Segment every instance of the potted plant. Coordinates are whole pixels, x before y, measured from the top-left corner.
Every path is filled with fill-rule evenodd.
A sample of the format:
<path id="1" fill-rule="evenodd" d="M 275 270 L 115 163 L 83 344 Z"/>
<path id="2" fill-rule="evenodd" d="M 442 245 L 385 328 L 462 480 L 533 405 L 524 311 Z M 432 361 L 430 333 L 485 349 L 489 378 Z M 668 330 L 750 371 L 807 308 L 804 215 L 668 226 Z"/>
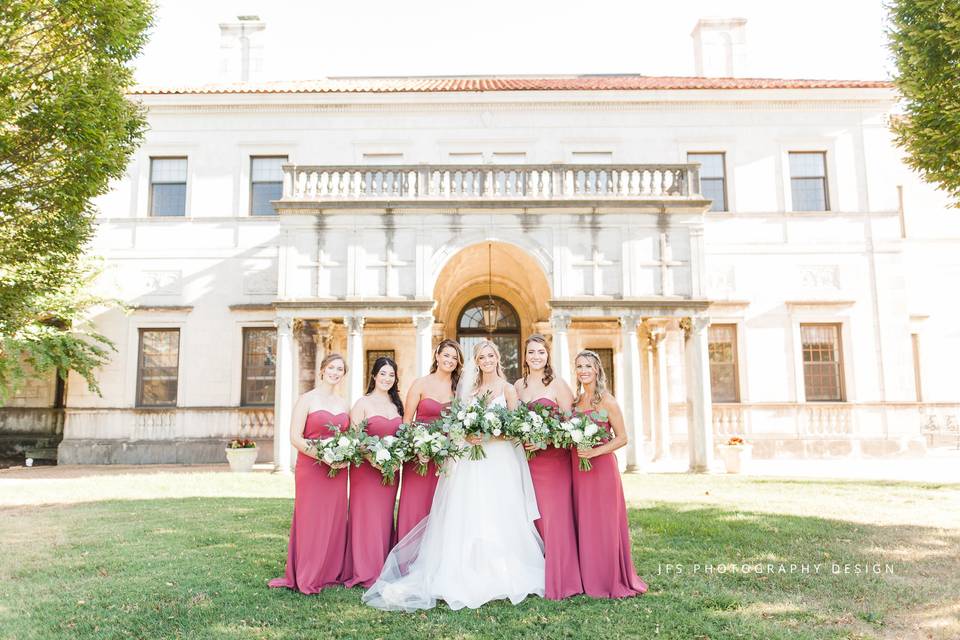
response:
<path id="1" fill-rule="evenodd" d="M 258 451 L 255 441 L 248 439 L 235 439 L 230 441 L 226 449 L 227 460 L 233 472 L 250 472 L 252 469 L 257 457 Z"/>
<path id="2" fill-rule="evenodd" d="M 719 448 L 727 473 L 740 473 L 749 462 L 751 458 L 752 450 L 752 445 L 748 444 L 739 436 L 731 436 L 726 444 L 721 444 Z"/>

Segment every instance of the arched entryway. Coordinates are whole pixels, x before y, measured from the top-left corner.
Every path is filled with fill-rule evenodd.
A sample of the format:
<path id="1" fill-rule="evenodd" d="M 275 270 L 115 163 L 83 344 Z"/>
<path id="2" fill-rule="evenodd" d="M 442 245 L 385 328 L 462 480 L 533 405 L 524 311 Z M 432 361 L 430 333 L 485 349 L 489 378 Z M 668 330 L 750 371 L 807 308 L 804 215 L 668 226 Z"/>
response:
<path id="1" fill-rule="evenodd" d="M 470 357 L 476 344 L 484 339 L 489 339 L 497 345 L 501 354 L 501 364 L 507 379 L 511 381 L 517 379 L 520 375 L 521 324 L 519 316 L 514 308 L 508 301 L 496 296 L 491 299 L 498 309 L 496 328 L 490 332 L 484 325 L 483 312 L 490 299 L 486 296 L 481 296 L 470 301 L 464 306 L 459 315 L 457 325 L 457 339 L 463 348 L 465 354 Z"/>

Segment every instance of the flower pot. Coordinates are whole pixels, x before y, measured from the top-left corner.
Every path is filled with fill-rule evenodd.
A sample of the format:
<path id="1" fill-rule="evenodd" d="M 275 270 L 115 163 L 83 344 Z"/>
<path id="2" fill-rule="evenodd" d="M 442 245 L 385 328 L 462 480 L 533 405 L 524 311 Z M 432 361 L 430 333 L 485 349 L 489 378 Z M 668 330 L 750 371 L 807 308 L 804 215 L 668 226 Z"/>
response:
<path id="1" fill-rule="evenodd" d="M 252 471 L 253 466 L 256 461 L 258 450 L 255 446 L 250 448 L 239 448 L 233 449 L 229 448 L 225 449 L 229 465 L 232 472 L 248 472 Z"/>
<path id="2" fill-rule="evenodd" d="M 752 445 L 745 444 L 741 445 L 720 445 L 720 451 L 727 473 L 740 473 L 748 466 L 752 456 Z"/>

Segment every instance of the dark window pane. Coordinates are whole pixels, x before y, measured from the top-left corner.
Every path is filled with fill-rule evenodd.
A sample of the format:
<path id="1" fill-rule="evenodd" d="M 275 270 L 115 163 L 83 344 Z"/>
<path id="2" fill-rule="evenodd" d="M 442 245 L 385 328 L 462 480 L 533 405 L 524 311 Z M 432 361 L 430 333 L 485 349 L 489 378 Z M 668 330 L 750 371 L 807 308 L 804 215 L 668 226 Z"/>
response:
<path id="1" fill-rule="evenodd" d="M 271 201 L 282 199 L 282 182 L 261 182 L 252 184 L 251 201 L 251 215 L 273 215 L 276 213 Z"/>
<path id="2" fill-rule="evenodd" d="M 840 325 L 801 325 L 801 336 L 803 355 L 805 392 L 807 401 L 839 401 L 843 400 L 842 375 L 842 360 L 840 344 Z"/>
<path id="3" fill-rule="evenodd" d="M 695 163 L 700 163 L 700 182 L 701 192 L 705 198 L 712 200 L 710 211 L 726 211 L 725 178 L 725 153 L 688 153 L 688 162 Z"/>
<path id="4" fill-rule="evenodd" d="M 611 348 L 596 348 L 588 347 L 588 350 L 594 351 L 598 356 L 607 378 L 607 388 L 610 393 L 615 393 L 616 388 L 615 384 L 614 357 L 614 350 Z M 576 381 L 568 381 L 574 384 Z"/>
<path id="5" fill-rule="evenodd" d="M 151 215 L 156 216 L 185 216 L 186 183 L 164 183 L 152 185 L 152 192 Z"/>
<path id="6" fill-rule="evenodd" d="M 710 366 L 712 400 L 716 402 L 739 402 L 739 395 L 737 371 L 736 325 L 718 324 L 709 326 L 708 333 L 708 350 Z"/>
<path id="7" fill-rule="evenodd" d="M 276 331 L 271 328 L 245 328 L 244 333 L 243 374 L 242 393 L 241 403 L 245 405 L 272 405 L 274 401 L 276 354 Z"/>
<path id="8" fill-rule="evenodd" d="M 701 193 L 706 198 L 712 200 L 710 211 L 726 211 L 725 200 L 725 188 L 723 179 L 713 179 L 701 178 Z"/>
<path id="9" fill-rule="evenodd" d="M 138 378 L 138 405 L 143 406 L 176 406 L 177 396 L 179 353 L 179 330 L 141 330 L 140 335 L 139 373 Z"/>

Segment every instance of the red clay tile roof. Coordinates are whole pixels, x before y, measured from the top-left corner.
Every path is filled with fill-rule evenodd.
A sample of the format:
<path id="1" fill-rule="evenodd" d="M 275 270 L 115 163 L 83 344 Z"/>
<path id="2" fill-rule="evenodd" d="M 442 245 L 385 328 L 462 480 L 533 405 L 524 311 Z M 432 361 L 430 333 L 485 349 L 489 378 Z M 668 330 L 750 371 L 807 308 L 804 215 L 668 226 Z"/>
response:
<path id="1" fill-rule="evenodd" d="M 130 93 L 137 95 L 182 94 L 365 93 L 535 91 L 618 91 L 691 90 L 807 89 L 853 88 L 893 88 L 893 82 L 878 80 L 826 80 L 747 78 L 667 77 L 633 75 L 582 75 L 578 76 L 537 76 L 533 77 L 507 76 L 329 78 L 320 80 L 235 83 L 231 84 L 211 84 L 193 87 L 137 87 Z"/>

